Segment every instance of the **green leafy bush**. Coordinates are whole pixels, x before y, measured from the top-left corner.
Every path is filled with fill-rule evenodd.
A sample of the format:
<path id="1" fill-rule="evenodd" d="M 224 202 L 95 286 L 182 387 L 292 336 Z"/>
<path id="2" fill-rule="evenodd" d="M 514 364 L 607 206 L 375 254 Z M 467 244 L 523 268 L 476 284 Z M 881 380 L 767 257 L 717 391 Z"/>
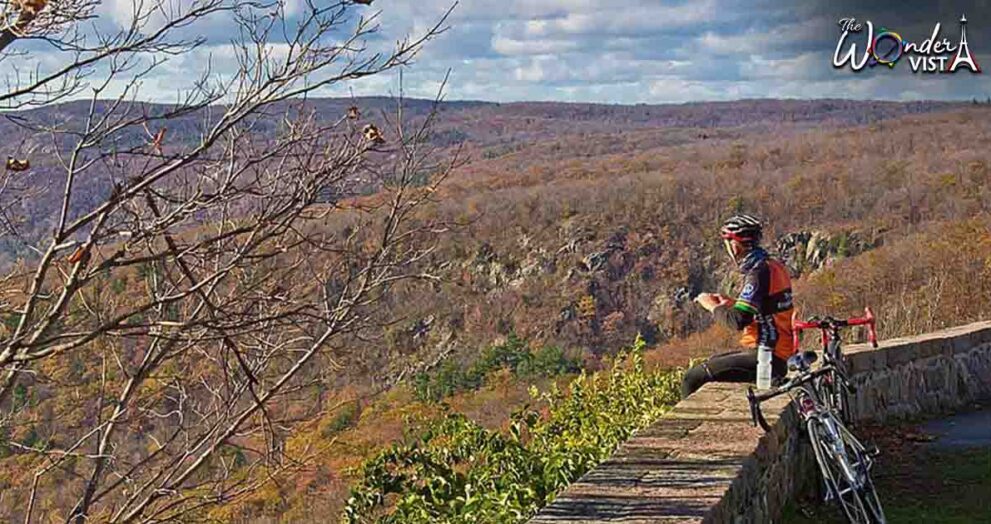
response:
<path id="1" fill-rule="evenodd" d="M 466 369 L 454 360 L 445 361 L 433 373 L 420 373 L 414 377 L 413 386 L 417 398 L 422 401 L 438 401 L 457 392 L 478 389 L 484 384 L 486 375 L 501 368 L 508 368 L 518 377 L 556 376 L 568 373 L 577 373 L 581 368 L 578 360 L 567 356 L 561 348 L 550 346 L 545 346 L 533 351 L 525 341 L 514 335 L 510 335 L 505 343 L 494 345 L 487 348 L 475 363 Z"/>
<path id="2" fill-rule="evenodd" d="M 520 376 L 556 376 L 571 373 L 577 373 L 582 369 L 579 360 L 566 355 L 562 348 L 555 346 L 544 346 L 539 349 L 528 354 L 529 358 L 521 362 L 516 368 L 515 373 Z"/>
<path id="3" fill-rule="evenodd" d="M 358 402 L 351 402 L 341 408 L 339 412 L 334 416 L 321 425 L 320 430 L 322 436 L 329 439 L 335 436 L 339 433 L 354 426 L 360 414 L 360 408 Z"/>
<path id="4" fill-rule="evenodd" d="M 533 515 L 536 510 L 550 502 L 560 490 L 611 454 L 618 445 L 638 429 L 650 424 L 678 399 L 681 371 L 645 371 L 642 358 L 643 340 L 638 338 L 633 348 L 620 354 L 609 370 L 589 375 L 581 373 L 564 393 L 555 389 L 537 396 L 549 406 L 544 417 L 527 406 L 515 414 L 507 432 L 490 431 L 461 414 L 451 412 L 427 425 L 417 439 L 394 445 L 365 462 L 358 471 L 360 479 L 352 489 L 343 517 L 347 523 L 417 523 L 522 522 Z"/>

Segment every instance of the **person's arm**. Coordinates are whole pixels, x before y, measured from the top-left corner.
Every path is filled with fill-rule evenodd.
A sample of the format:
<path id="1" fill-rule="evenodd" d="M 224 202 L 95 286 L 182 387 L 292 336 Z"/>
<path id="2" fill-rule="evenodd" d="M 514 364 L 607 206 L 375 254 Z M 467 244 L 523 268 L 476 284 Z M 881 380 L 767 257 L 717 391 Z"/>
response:
<path id="1" fill-rule="evenodd" d="M 753 322 L 759 311 L 758 306 L 763 301 L 767 294 L 769 275 L 769 268 L 763 264 L 754 270 L 746 274 L 741 293 L 734 303 L 719 305 L 712 310 L 715 320 L 734 330 L 741 331 Z"/>
<path id="2" fill-rule="evenodd" d="M 738 303 L 730 305 L 721 305 L 716 307 L 713 311 L 713 315 L 716 321 L 734 330 L 740 331 L 753 322 L 755 317 L 755 311 L 752 311 L 745 306 L 741 307 Z"/>

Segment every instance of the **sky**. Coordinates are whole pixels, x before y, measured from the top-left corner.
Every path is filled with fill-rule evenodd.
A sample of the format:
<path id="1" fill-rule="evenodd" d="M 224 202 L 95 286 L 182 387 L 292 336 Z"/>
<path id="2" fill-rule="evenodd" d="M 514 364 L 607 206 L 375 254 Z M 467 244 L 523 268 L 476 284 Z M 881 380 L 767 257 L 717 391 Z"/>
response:
<path id="1" fill-rule="evenodd" d="M 955 2 L 909 1 L 893 2 L 773 0 L 699 0 L 677 1 L 641 0 L 463 0 L 450 20 L 451 31 L 432 44 L 407 78 L 409 85 L 426 88 L 448 68 L 452 71 L 450 97 L 467 99 L 591 101 L 595 102 L 654 103 L 751 98 L 864 98 L 900 100 L 985 98 L 991 95 L 991 3 L 984 1 Z M 852 17 L 894 30 L 907 40 L 919 43 L 929 37 L 936 23 L 942 23 L 940 35 L 958 43 L 960 15 L 968 16 L 968 47 L 985 72 L 929 75 L 912 72 L 905 58 L 890 69 L 886 65 L 857 72 L 832 67 L 832 59 L 841 33 L 839 19 Z M 384 33 L 394 35 L 408 28 L 422 28 L 449 4 L 443 0 L 381 1 Z M 866 42 L 865 29 L 848 40 Z"/>
<path id="2" fill-rule="evenodd" d="M 460 0 L 447 22 L 448 31 L 428 44 L 414 65 L 404 69 L 404 87 L 409 96 L 433 96 L 448 70 L 451 74 L 445 98 L 498 101 L 540 100 L 615 103 L 672 103 L 749 98 L 841 98 L 903 100 L 937 99 L 966 100 L 991 97 L 991 0 L 870 2 L 847 0 Z M 966 15 L 969 47 L 977 63 L 986 69 L 981 75 L 962 70 L 954 74 L 913 74 L 905 56 L 892 69 L 882 65 L 857 72 L 832 67 L 832 58 L 841 34 L 839 19 L 852 17 L 899 33 L 904 40 L 920 43 L 931 35 L 935 24 L 941 23 L 940 35 L 955 44 L 959 41 L 961 15 Z M 379 32 L 368 42 L 371 49 L 384 49 L 405 36 L 422 34 L 454 3 L 450 0 L 375 0 L 371 6 L 357 8 L 378 16 Z M 221 20 L 202 28 L 209 44 L 189 56 L 171 58 L 143 84 L 142 99 L 173 100 L 184 82 L 210 58 L 212 67 L 222 71 L 230 27 Z M 379 95 L 395 92 L 398 81 L 394 74 L 349 83 L 321 93 L 327 95 Z M 99 14 L 111 20 L 127 20 L 131 0 L 106 0 Z M 863 30 L 848 37 L 862 52 L 866 38 Z M 303 0 L 286 0 L 288 12 L 301 8 Z"/>

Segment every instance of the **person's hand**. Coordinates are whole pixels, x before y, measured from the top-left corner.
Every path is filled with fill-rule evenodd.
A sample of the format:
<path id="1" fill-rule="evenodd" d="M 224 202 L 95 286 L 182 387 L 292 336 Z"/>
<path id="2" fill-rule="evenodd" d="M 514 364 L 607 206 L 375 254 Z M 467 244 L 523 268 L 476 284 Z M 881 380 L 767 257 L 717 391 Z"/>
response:
<path id="1" fill-rule="evenodd" d="M 694 300 L 703 308 L 712 313 L 712 311 L 721 304 L 721 299 L 720 295 L 708 293 L 700 293 Z"/>
<path id="2" fill-rule="evenodd" d="M 732 297 L 725 295 L 721 294 L 717 294 L 714 296 L 716 296 L 720 303 L 731 305 L 735 303 L 735 299 Z"/>

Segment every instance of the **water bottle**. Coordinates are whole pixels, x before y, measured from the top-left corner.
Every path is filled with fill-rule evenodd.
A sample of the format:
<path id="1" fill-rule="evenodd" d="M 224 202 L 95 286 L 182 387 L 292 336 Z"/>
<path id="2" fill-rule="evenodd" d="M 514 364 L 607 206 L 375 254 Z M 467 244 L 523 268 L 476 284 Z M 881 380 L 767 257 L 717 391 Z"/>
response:
<path id="1" fill-rule="evenodd" d="M 772 358 L 773 348 L 765 345 L 758 346 L 757 365 L 757 370 L 756 383 L 757 389 L 764 390 L 771 388 L 772 368 L 771 362 Z"/>

